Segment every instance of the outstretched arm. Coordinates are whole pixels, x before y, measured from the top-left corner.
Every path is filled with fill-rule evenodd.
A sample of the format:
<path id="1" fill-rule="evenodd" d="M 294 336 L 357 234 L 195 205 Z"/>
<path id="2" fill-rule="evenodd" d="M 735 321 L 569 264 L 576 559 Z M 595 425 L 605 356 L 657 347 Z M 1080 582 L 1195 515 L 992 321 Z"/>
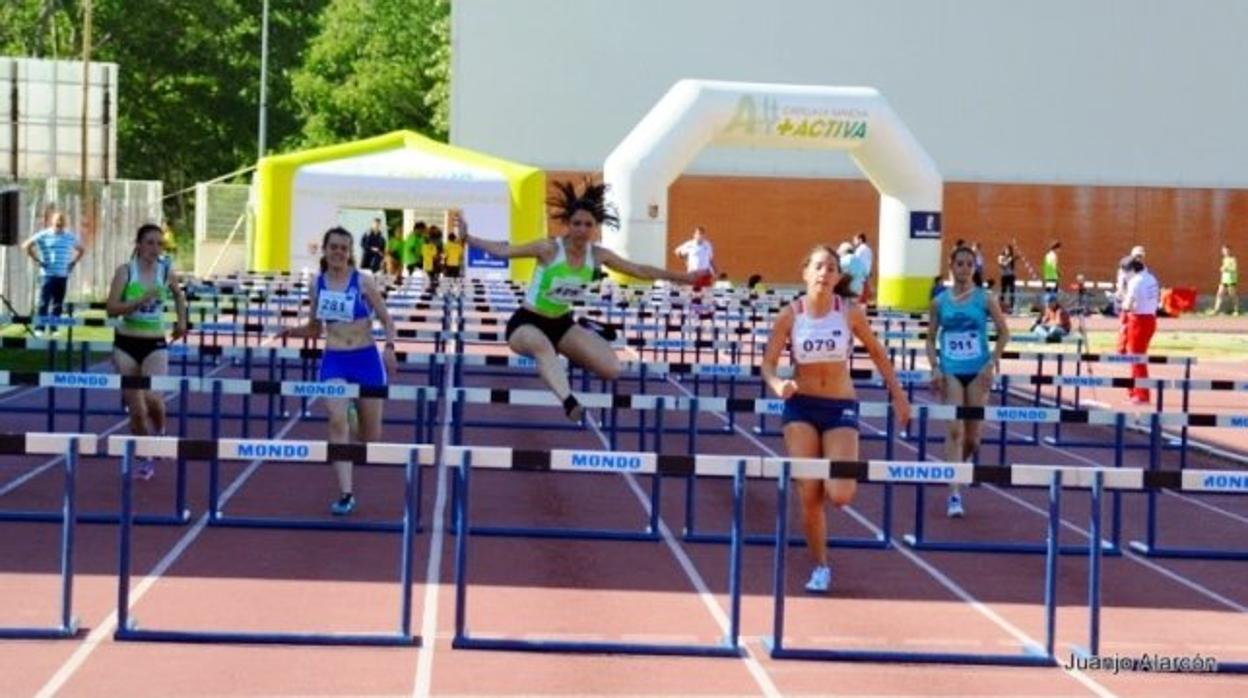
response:
<path id="1" fill-rule="evenodd" d="M 692 284 L 697 278 L 697 273 L 673 272 L 653 266 L 636 263 L 626 259 L 606 248 L 595 246 L 595 254 L 602 263 L 613 270 L 637 278 L 650 280 L 663 279 L 677 283 Z"/>
<path id="2" fill-rule="evenodd" d="M 483 239 L 470 235 L 465 228 L 463 238 L 464 246 L 471 246 L 483 250 L 492 256 L 506 259 L 536 257 L 546 261 L 555 255 L 554 243 L 548 239 L 539 240 L 515 246 L 505 241 Z"/>

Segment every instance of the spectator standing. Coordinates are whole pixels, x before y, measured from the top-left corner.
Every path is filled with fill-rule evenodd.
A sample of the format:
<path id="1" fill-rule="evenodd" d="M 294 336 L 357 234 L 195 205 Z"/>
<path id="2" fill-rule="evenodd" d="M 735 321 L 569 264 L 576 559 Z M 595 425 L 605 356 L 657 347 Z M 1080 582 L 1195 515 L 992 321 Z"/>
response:
<path id="1" fill-rule="evenodd" d="M 1137 245 L 1132 248 L 1129 254 L 1120 260 L 1116 278 L 1115 291 L 1115 302 L 1120 321 L 1119 332 L 1117 340 L 1117 349 L 1120 354 L 1128 353 L 1127 326 L 1128 316 L 1124 306 L 1129 282 L 1133 274 L 1132 268 L 1134 260 L 1144 263 L 1145 257 L 1145 248 Z"/>
<path id="2" fill-rule="evenodd" d="M 710 271 L 713 276 L 715 274 L 714 255 L 713 247 L 707 238 L 705 227 L 700 225 L 695 227 L 691 238 L 680 245 L 674 251 L 675 255 L 684 261 L 688 273 Z"/>
<path id="3" fill-rule="evenodd" d="M 374 218 L 371 229 L 361 237 L 361 266 L 375 274 L 380 271 L 387 246 L 381 218 Z"/>
<path id="4" fill-rule="evenodd" d="M 38 316 L 61 317 L 70 274 L 86 252 L 75 232 L 68 229 L 66 215 L 58 212 L 52 215 L 51 226 L 36 233 L 23 246 L 24 251 L 40 268 L 40 290 L 37 311 Z"/>
<path id="5" fill-rule="evenodd" d="M 1050 246 L 1043 259 L 1042 275 L 1045 291 L 1052 293 L 1058 293 L 1060 282 L 1059 255 L 1058 251 L 1061 246 L 1060 242 L 1055 241 Z"/>
<path id="6" fill-rule="evenodd" d="M 863 274 L 863 284 L 862 291 L 858 298 L 859 302 L 865 305 L 869 302 L 873 289 L 870 281 L 873 267 L 873 252 L 867 243 L 866 234 L 859 233 L 854 236 L 854 247 L 853 254 L 857 258 Z"/>
<path id="7" fill-rule="evenodd" d="M 1124 307 L 1127 317 L 1126 331 L 1128 352 L 1135 355 L 1147 355 L 1150 343 L 1156 329 L 1156 316 L 1160 298 L 1160 287 L 1157 279 L 1145 265 L 1142 260 L 1134 259 L 1129 264 L 1132 275 L 1127 285 Z M 1132 404 L 1148 404 L 1150 400 L 1150 391 L 1146 388 L 1134 387 L 1128 390 Z M 1132 377 L 1138 380 L 1149 377 L 1147 363 L 1132 364 Z"/>
<path id="8" fill-rule="evenodd" d="M 1016 276 L 1016 261 L 1015 254 L 1012 244 L 1006 244 L 997 258 L 1000 276 L 1000 299 L 1004 312 L 1009 313 L 1013 312 L 1015 300 Z"/>

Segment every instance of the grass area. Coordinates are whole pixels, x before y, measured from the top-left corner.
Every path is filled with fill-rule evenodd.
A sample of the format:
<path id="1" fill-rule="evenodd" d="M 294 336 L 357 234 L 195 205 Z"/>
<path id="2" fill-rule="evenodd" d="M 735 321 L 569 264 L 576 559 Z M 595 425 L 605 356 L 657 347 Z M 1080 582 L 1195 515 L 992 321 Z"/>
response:
<path id="1" fill-rule="evenodd" d="M 39 372 L 51 370 L 62 371 L 76 371 L 81 369 L 81 354 L 76 352 L 71 356 L 66 352 L 58 350 L 54 369 L 49 367 L 48 354 L 46 350 L 9 350 L 0 353 L 0 369 L 15 372 Z M 108 359 L 110 354 L 96 352 L 89 355 L 87 365 L 89 367 Z"/>
<path id="2" fill-rule="evenodd" d="M 108 327 L 96 327 L 78 326 L 73 328 L 72 338 L 74 342 L 85 341 L 113 341 L 113 329 Z M 29 337 L 24 326 L 18 325 L 11 325 L 0 329 L 0 337 Z M 60 328 L 54 338 L 60 340 L 70 340 L 69 328 Z"/>
<path id="3" fill-rule="evenodd" d="M 1193 356 L 1209 359 L 1228 359 L 1248 357 L 1248 335 L 1241 335 L 1225 333 L 1183 331 L 1185 332 L 1159 332 L 1155 334 L 1150 345 L 1150 352 L 1158 354 Z M 1089 332 L 1091 352 L 1116 352 L 1117 332 Z"/>

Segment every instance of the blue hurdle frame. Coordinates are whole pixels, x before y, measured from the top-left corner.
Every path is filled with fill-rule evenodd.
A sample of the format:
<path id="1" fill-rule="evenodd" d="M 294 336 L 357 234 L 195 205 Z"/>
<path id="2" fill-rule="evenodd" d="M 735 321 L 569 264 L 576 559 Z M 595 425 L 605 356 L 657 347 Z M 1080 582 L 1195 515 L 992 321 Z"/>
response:
<path id="1" fill-rule="evenodd" d="M 406 521 L 360 521 L 319 518 L 293 518 L 273 516 L 235 516 L 226 514 L 220 501 L 221 486 L 220 479 L 220 460 L 215 454 L 209 461 L 208 496 L 208 525 L 215 527 L 303 530 L 367 531 L 402 532 L 406 527 Z M 436 405 L 440 404 L 442 397 L 439 393 L 434 407 L 428 407 L 426 394 L 437 392 L 432 388 L 419 385 L 416 403 L 417 415 L 414 422 L 417 426 L 414 443 L 429 443 L 421 429 L 431 414 L 436 414 Z M 421 532 L 421 508 L 423 489 L 423 477 L 418 469 L 415 480 L 414 519 L 413 532 Z M 221 438 L 220 420 L 214 420 L 211 425 L 211 440 L 216 441 Z M 221 383 L 216 383 L 213 390 L 213 405 L 219 408 L 221 396 Z"/>
<path id="2" fill-rule="evenodd" d="M 189 643 L 217 643 L 372 646 L 421 646 L 422 638 L 411 633 L 412 561 L 411 551 L 416 520 L 414 501 L 419 458 L 418 449 L 411 449 L 405 466 L 404 515 L 400 540 L 399 565 L 400 604 L 397 633 L 333 633 L 166 630 L 140 628 L 130 611 L 130 595 L 133 489 L 131 474 L 136 446 L 134 441 L 127 440 L 121 462 L 121 518 L 119 533 L 117 628 L 114 634 L 114 640 Z"/>
<path id="3" fill-rule="evenodd" d="M 178 526 L 189 524 L 191 514 L 187 499 L 187 481 L 185 460 L 179 457 L 175 471 L 173 511 L 168 514 L 142 514 L 134 517 L 134 523 L 138 525 Z M 16 511 L 0 510 L 0 521 L 44 523 L 54 523 L 61 520 L 62 514 L 44 511 Z M 76 522 L 91 524 L 117 524 L 120 520 L 120 512 L 76 512 Z M 178 435 L 186 435 L 186 405 L 188 397 L 186 381 L 180 381 L 179 398 Z M 48 388 L 48 431 L 55 434 L 55 388 Z M 79 431 L 85 433 L 85 397 L 86 389 L 79 389 Z"/>
<path id="4" fill-rule="evenodd" d="M 1151 487 L 1147 493 L 1145 539 L 1141 541 L 1136 540 L 1130 541 L 1129 546 L 1133 551 L 1148 557 L 1163 558 L 1219 560 L 1248 560 L 1248 550 L 1199 548 L 1168 545 L 1161 544 L 1158 540 L 1159 491 Z M 1150 454 L 1148 468 L 1150 472 L 1161 472 L 1161 438 L 1160 415 L 1154 412 L 1150 417 Z"/>
<path id="5" fill-rule="evenodd" d="M 1060 525 L 1061 471 L 1054 472 L 1049 488 L 1050 503 L 1046 552 L 1044 595 L 1045 619 L 1045 644 L 1044 648 L 1024 646 L 1022 653 L 1010 654 L 899 651 L 789 647 L 784 643 L 786 562 L 787 547 L 781 544 L 788 536 L 788 510 L 791 464 L 785 459 L 782 466 L 777 488 L 778 497 L 777 508 L 773 594 L 774 613 L 772 636 L 763 640 L 771 648 L 770 657 L 780 659 L 862 662 L 1029 666 L 1057 666 L 1058 662 L 1055 652 L 1056 620 L 1056 583 Z"/>
<path id="6" fill-rule="evenodd" d="M 913 532 L 902 537 L 905 544 L 912 549 L 941 552 L 961 552 L 1003 554 L 1048 554 L 1048 544 L 1010 541 L 931 540 L 925 534 L 926 486 L 920 484 L 916 486 Z M 1115 490 L 1112 494 L 1111 515 L 1112 519 L 1110 539 L 1090 538 L 1088 544 L 1063 545 L 1059 549 L 1059 555 L 1087 555 L 1089 548 L 1099 547 L 1104 555 L 1115 557 L 1122 555 L 1121 536 L 1121 493 Z M 929 406 L 923 405 L 918 407 L 920 436 L 926 435 Z M 1125 435 L 1125 414 L 1119 413 L 1116 418 L 1115 443 L 1120 443 Z M 917 461 L 927 461 L 926 438 L 919 438 Z M 1123 449 L 1115 449 L 1114 468 L 1123 468 Z M 1091 540 L 1100 540 L 1100 546 L 1091 545 Z M 1002 458 L 1000 465 L 1006 464 Z"/>
<path id="7" fill-rule="evenodd" d="M 881 533 L 871 537 L 827 537 L 827 546 L 832 547 L 854 549 L 890 549 L 892 544 L 893 500 L 894 492 L 892 483 L 884 483 L 882 487 L 882 510 L 879 528 Z M 695 492 L 694 476 L 686 477 L 685 512 L 683 539 L 689 542 L 704 543 L 730 543 L 731 535 L 720 532 L 703 532 L 696 529 Z M 886 412 L 885 460 L 893 460 L 895 444 L 893 437 L 895 430 L 894 408 L 890 401 Z M 774 545 L 776 541 L 774 534 L 745 534 L 744 543 L 750 545 Z M 788 545 L 795 547 L 806 546 L 804 536 L 789 536 Z"/>
<path id="8" fill-rule="evenodd" d="M 552 639 L 519 639 L 472 636 L 467 627 L 468 550 L 469 540 L 476 530 L 469 521 L 471 450 L 465 450 L 462 460 L 453 474 L 456 485 L 455 528 L 468 534 L 456 536 L 455 561 L 455 597 L 456 601 L 455 632 L 451 647 L 458 649 L 610 654 L 712 657 L 742 657 L 745 651 L 739 642 L 740 626 L 743 510 L 745 482 L 745 461 L 739 461 L 733 480 L 734 497 L 729 568 L 730 625 L 728 634 L 720 644 L 638 643 L 603 641 L 568 641 Z"/>
<path id="9" fill-rule="evenodd" d="M 617 540 L 655 542 L 660 540 L 662 477 L 652 473 L 650 485 L 650 510 L 642 530 L 547 526 L 537 527 L 515 526 L 474 526 L 468 531 L 472 535 L 589 540 Z M 452 441 L 453 445 L 463 445 L 462 425 L 465 400 L 462 392 L 457 392 L 451 403 Z M 451 534 L 458 535 L 461 530 L 458 525 L 460 503 L 462 499 L 459 495 L 460 480 L 452 478 Z M 664 410 L 661 405 L 657 410 L 654 434 L 655 451 L 660 453 Z M 612 429 L 610 433 L 609 448 L 613 450 L 617 447 L 616 433 Z M 644 450 L 646 444 L 642 438 L 639 450 Z"/>
<path id="10" fill-rule="evenodd" d="M 77 637 L 80 633 L 78 621 L 73 615 L 72 608 L 74 567 L 73 562 L 76 523 L 78 519 L 76 512 L 76 477 L 78 462 L 78 438 L 69 438 L 64 461 L 64 485 L 61 518 L 60 563 L 61 569 L 60 616 L 58 625 L 47 627 L 13 626 L 0 628 L 0 639 L 60 639 Z"/>

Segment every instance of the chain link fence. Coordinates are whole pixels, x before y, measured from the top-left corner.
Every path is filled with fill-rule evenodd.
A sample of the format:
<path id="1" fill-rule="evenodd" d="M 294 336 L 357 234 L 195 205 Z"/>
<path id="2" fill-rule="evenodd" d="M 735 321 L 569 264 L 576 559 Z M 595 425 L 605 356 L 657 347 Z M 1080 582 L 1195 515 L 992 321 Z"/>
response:
<path id="1" fill-rule="evenodd" d="M 66 214 L 69 229 L 76 232 L 87 252 L 71 275 L 67 297 L 69 302 L 87 302 L 105 299 L 115 268 L 129 259 L 134 247 L 134 236 L 141 223 L 160 223 L 163 217 L 162 210 L 163 183 L 156 181 L 115 180 L 110 182 L 90 181 L 86 184 L 91 206 L 86 210 L 81 181 L 56 178 L 9 180 L 7 187 L 15 186 L 21 190 L 19 222 L 21 243 L 45 227 L 48 214 L 54 210 Z M 33 311 L 37 299 L 38 269 L 20 246 L 0 247 L 0 290 L 18 313 L 27 314 Z"/>

